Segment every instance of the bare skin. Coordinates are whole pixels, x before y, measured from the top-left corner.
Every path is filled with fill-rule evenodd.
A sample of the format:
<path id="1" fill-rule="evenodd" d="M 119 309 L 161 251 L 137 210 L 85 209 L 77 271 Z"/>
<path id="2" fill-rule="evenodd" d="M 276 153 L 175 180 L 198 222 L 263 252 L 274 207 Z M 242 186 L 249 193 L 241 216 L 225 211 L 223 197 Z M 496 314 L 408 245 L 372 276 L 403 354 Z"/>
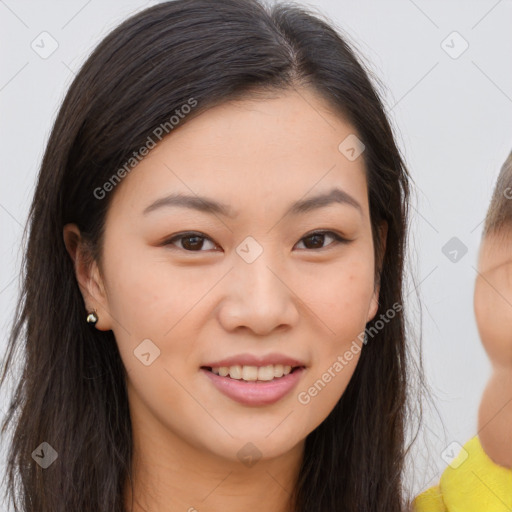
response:
<path id="1" fill-rule="evenodd" d="M 481 444 L 485 451 L 494 462 L 505 467 L 512 468 L 512 230 L 489 235 L 483 241 L 480 250 L 478 266 L 479 274 L 475 282 L 474 306 L 480 337 L 493 366 L 493 373 L 486 387 L 480 404 L 478 420 L 478 431 Z"/>
<path id="2" fill-rule="evenodd" d="M 308 404 L 298 402 L 298 393 L 308 389 L 357 339 L 377 312 L 379 291 L 374 282 L 374 255 L 364 163 L 361 157 L 351 161 L 338 150 L 339 143 L 356 131 L 310 90 L 289 91 L 274 98 L 224 104 L 210 110 L 173 131 L 117 186 L 107 215 L 102 265 L 86 265 L 78 227 L 70 223 L 63 229 L 66 246 L 75 263 L 77 279 L 87 308 L 99 312 L 98 330 L 113 330 L 128 376 L 128 390 L 134 441 L 134 492 L 126 491 L 127 508 L 135 500 L 134 512 L 257 510 L 291 512 L 290 493 L 296 483 L 306 437 L 326 418 L 344 392 L 357 364 L 359 354 Z M 304 361 L 306 369 L 294 391 L 270 406 L 245 406 L 218 392 L 200 367 L 207 362 L 243 353 L 266 355 L 275 351 Z M 156 200 L 173 192 L 205 196 L 227 204 L 240 215 L 232 218 L 176 207 L 161 207 L 144 215 L 143 210 Z M 330 191 L 334 186 L 346 191 L 361 207 L 338 202 L 295 215 L 283 215 L 291 203 Z M 161 352 L 150 366 L 143 365 L 133 352 L 144 339 L 151 339 Z M 264 250 L 250 265 L 235 250 L 250 235 Z M 256 446 L 262 457 L 251 468 L 242 463 L 237 453 L 249 442 Z M 334 231 L 351 241 L 339 244 L 328 234 L 315 248 L 306 236 L 317 230 Z M 197 231 L 203 236 L 203 247 L 191 249 L 182 232 Z"/>

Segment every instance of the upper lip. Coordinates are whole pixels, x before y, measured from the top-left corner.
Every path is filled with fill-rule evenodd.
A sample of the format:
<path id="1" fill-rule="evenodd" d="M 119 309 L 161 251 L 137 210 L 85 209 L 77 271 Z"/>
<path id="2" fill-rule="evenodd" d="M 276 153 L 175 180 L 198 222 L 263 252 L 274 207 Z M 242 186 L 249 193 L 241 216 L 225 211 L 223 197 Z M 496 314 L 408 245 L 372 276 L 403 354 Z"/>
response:
<path id="1" fill-rule="evenodd" d="M 288 365 L 292 367 L 297 367 L 306 366 L 303 362 L 295 358 L 287 356 L 283 354 L 275 353 L 260 356 L 246 353 L 232 356 L 224 359 L 211 362 L 204 364 L 203 367 L 209 367 L 213 368 L 218 367 L 228 367 L 237 365 L 244 366 L 262 366 L 282 364 L 284 366 Z"/>

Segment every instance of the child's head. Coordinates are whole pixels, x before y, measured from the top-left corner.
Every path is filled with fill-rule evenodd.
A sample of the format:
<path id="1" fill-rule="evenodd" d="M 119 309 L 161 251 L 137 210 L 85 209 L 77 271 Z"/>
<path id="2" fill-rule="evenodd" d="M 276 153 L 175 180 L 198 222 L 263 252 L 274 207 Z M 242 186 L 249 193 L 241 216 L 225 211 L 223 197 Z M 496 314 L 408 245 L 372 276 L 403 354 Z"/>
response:
<path id="1" fill-rule="evenodd" d="M 475 285 L 474 302 L 475 312 L 479 331 L 482 342 L 494 365 L 512 364 L 512 151 L 501 168 L 485 221 L 478 263 L 478 274 Z"/>
<path id="2" fill-rule="evenodd" d="M 477 323 L 481 341 L 490 358 L 493 368 L 492 375 L 484 391 L 480 404 L 478 418 L 478 431 L 480 440 L 485 451 L 496 463 L 506 467 L 512 467 L 512 439 L 511 435 L 512 409 L 510 398 L 512 390 L 512 152 L 502 167 L 497 181 L 485 223 L 478 264 L 478 274 L 475 285 L 474 304 Z"/>

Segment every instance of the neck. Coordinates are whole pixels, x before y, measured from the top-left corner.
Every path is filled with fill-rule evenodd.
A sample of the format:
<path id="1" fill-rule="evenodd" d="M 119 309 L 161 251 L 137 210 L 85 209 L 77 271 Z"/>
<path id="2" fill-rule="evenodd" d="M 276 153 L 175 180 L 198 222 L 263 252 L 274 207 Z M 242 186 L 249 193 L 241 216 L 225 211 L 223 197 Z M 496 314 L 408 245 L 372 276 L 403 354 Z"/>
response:
<path id="1" fill-rule="evenodd" d="M 265 510 L 271 512 L 293 512 L 292 491 L 296 486 L 303 455 L 304 441 L 279 457 L 267 459 L 263 456 L 255 462 L 243 462 L 236 458 L 222 457 L 200 447 L 192 446 L 175 434 L 163 428 L 155 429 L 146 424 L 143 428 L 133 428 L 132 486 L 127 482 L 125 488 L 125 507 L 128 512 L 224 512 L 228 510 Z"/>

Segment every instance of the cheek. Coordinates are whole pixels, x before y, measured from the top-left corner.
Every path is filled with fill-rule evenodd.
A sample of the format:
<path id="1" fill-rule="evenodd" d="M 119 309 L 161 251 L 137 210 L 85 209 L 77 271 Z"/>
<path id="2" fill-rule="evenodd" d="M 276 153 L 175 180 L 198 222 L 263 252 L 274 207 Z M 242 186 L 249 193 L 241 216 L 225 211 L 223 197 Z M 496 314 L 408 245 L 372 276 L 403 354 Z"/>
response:
<path id="1" fill-rule="evenodd" d="M 298 402 L 304 406 L 304 412 L 312 422 L 318 422 L 328 415 L 343 394 L 352 377 L 364 347 L 363 339 L 367 316 L 373 294 L 374 275 L 373 270 L 373 261 L 366 261 L 362 258 L 356 258 L 337 272 L 329 271 L 329 278 L 321 280 L 322 286 L 308 292 L 308 297 L 311 301 L 311 307 L 316 309 L 321 320 L 315 342 L 310 344 L 315 362 L 297 395 Z"/>
<path id="2" fill-rule="evenodd" d="M 316 315 L 325 328 L 326 335 L 331 337 L 334 343 L 342 342 L 347 336 L 351 336 L 359 329 L 364 329 L 374 290 L 374 278 L 373 259 L 367 259 L 354 257 L 341 260 L 336 264 L 320 266 L 309 274 L 303 272 L 297 278 L 295 289 L 300 297 Z"/>
<path id="3" fill-rule="evenodd" d="M 327 350 L 321 354 L 317 354 L 315 365 L 311 367 L 308 375 L 303 384 L 297 392 L 297 400 L 302 424 L 308 428 L 306 435 L 320 424 L 332 411 L 344 393 L 353 375 L 360 357 L 362 343 L 337 343 L 332 350 Z"/>
<path id="4" fill-rule="evenodd" d="M 108 304 L 114 325 L 122 334 L 128 332 L 137 337 L 148 337 L 163 338 L 184 317 L 215 283 L 215 275 L 210 279 L 203 273 L 199 276 L 198 267 L 180 267 L 172 264 L 160 248 L 151 248 L 143 247 L 137 250 L 133 248 L 125 253 L 113 250 L 106 270 L 108 277 Z"/>
<path id="5" fill-rule="evenodd" d="M 201 321 L 197 321 L 197 315 L 203 314 L 207 301 L 199 301 L 214 284 L 191 279 L 193 272 L 178 268 L 170 269 L 169 262 L 160 258 L 158 262 L 151 253 L 139 254 L 133 253 L 128 257 L 118 258 L 119 264 L 110 266 L 109 283 L 109 305 L 113 322 L 113 329 L 123 364 L 127 374 L 132 410 L 144 416 L 148 415 L 156 417 L 164 424 L 171 424 L 170 412 L 179 410 L 192 416 L 201 413 L 201 409 L 183 390 L 183 383 L 189 382 L 199 370 L 194 363 L 197 359 L 197 344 L 194 340 L 200 339 Z M 175 427 L 180 425 L 179 420 Z"/>
<path id="6" fill-rule="evenodd" d="M 500 292 L 492 288 L 489 284 L 484 282 L 480 279 L 475 286 L 475 298 L 474 302 L 476 319 L 481 340 L 484 347 L 493 363 L 498 364 L 504 364 L 512 365 L 512 295 L 511 290 L 501 290 Z"/>

